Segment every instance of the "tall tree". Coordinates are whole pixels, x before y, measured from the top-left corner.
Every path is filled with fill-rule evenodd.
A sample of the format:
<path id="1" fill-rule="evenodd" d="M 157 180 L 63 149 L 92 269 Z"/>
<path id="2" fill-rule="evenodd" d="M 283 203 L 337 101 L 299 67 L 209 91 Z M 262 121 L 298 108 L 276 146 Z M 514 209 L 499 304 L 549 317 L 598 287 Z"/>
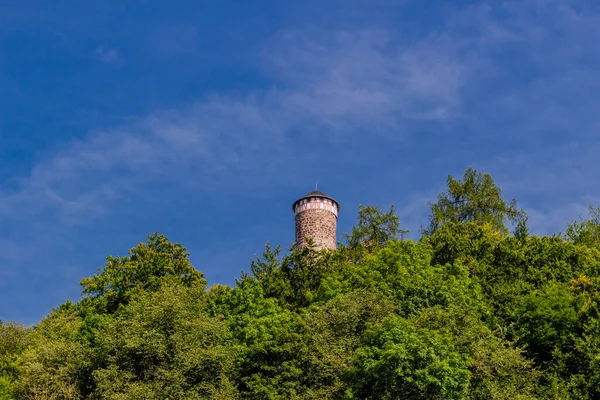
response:
<path id="1" fill-rule="evenodd" d="M 461 223 L 470 221 L 479 224 L 490 224 L 497 230 L 504 233 L 509 232 L 505 225 L 507 220 L 516 223 L 524 218 L 524 212 L 517 207 L 516 200 L 512 200 L 508 204 L 502 197 L 502 191 L 495 183 L 490 174 L 477 172 L 473 167 L 468 167 L 464 173 L 463 180 L 458 180 L 449 175 L 447 180 L 448 190 L 438 195 L 437 202 L 430 204 L 430 223 L 428 228 L 423 230 L 424 235 L 430 235 L 437 231 L 441 226 L 448 222 Z"/>

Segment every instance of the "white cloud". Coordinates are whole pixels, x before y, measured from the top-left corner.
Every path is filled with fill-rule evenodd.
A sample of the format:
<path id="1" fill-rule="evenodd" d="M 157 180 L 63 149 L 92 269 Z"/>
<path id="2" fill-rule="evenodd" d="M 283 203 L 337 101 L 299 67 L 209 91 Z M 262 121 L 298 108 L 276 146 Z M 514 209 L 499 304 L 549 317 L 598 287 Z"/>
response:
<path id="1" fill-rule="evenodd" d="M 116 48 L 107 48 L 103 46 L 100 46 L 95 49 L 95 55 L 101 62 L 105 64 L 110 65 L 117 67 L 122 67 L 125 63 L 125 59 Z"/>
<path id="2" fill-rule="evenodd" d="M 339 31 L 333 32 L 316 31 L 292 31 L 284 33 L 274 40 L 264 58 L 267 69 L 286 86 L 294 89 L 287 97 L 288 107 L 307 113 L 309 118 L 327 123 L 339 123 L 343 118 L 345 130 L 350 124 L 363 123 L 394 123 L 401 119 L 420 118 L 437 119 L 460 112 L 460 89 L 463 85 L 468 68 L 453 42 L 443 35 L 434 35 L 416 43 L 407 43 L 400 32 L 385 30 L 365 30 L 358 32 Z"/>

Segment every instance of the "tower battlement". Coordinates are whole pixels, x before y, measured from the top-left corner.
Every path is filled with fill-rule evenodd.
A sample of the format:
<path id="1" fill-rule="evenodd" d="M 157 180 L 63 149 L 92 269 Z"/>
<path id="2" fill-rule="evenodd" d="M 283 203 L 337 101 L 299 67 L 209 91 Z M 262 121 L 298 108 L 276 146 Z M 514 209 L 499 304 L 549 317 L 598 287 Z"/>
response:
<path id="1" fill-rule="evenodd" d="M 295 233 L 296 243 L 298 247 L 303 247 L 307 245 L 307 239 L 311 237 L 317 249 L 335 249 L 337 244 L 336 236 L 337 222 L 340 206 L 338 202 L 334 199 L 317 190 L 315 190 L 297 200 L 293 203 L 292 208 L 295 214 Z"/>

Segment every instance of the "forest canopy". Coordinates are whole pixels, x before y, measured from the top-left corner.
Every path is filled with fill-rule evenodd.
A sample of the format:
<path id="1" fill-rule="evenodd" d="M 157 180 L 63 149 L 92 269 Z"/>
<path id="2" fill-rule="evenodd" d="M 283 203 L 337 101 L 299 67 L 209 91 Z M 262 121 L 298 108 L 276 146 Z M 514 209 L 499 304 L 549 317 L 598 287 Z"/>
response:
<path id="1" fill-rule="evenodd" d="M 490 175 L 468 168 L 461 179 L 448 176 L 448 187 L 430 206 L 430 219 L 419 240 L 407 239 L 394 208 L 384 212 L 373 206 L 360 206 L 356 225 L 335 251 L 318 251 L 311 246 L 286 250 L 267 244 L 263 254 L 253 259 L 247 273 L 242 272 L 234 286 L 208 285 L 203 275 L 191 265 L 186 248 L 156 232 L 121 257 L 110 257 L 94 276 L 81 279 L 82 297 L 59 306 L 32 328 L 12 321 L 0 321 L 0 400 L 21 399 L 388 399 L 600 399 L 600 209 L 590 206 L 590 214 L 565 227 L 565 232 L 547 236 L 530 235 L 526 215 L 515 200 L 506 201 Z"/>

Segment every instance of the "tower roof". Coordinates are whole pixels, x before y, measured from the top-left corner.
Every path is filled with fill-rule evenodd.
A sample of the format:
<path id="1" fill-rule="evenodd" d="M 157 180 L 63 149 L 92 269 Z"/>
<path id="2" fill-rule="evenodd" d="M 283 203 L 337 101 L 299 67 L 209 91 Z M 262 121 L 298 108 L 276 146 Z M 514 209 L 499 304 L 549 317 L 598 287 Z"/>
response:
<path id="1" fill-rule="evenodd" d="M 338 210 L 340 209 L 340 204 L 333 198 L 329 196 L 318 190 L 313 190 L 313 191 L 301 197 L 294 202 L 291 209 L 295 209 L 296 204 L 300 201 L 309 198 L 321 198 L 328 199 L 334 202 L 337 206 Z"/>

